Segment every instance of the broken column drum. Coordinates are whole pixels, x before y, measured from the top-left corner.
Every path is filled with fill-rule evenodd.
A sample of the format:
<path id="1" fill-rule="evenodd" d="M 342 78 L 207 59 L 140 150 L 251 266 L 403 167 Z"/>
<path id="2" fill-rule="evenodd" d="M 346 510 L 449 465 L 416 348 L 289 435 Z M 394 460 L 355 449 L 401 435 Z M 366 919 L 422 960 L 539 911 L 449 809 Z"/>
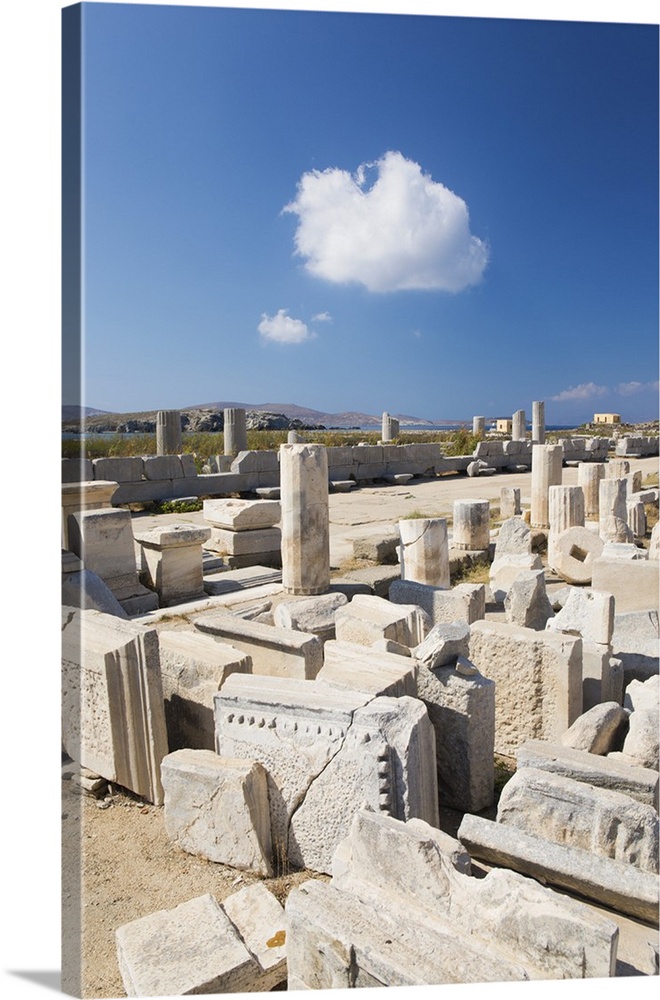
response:
<path id="1" fill-rule="evenodd" d="M 246 418 L 245 410 L 241 408 L 224 408 L 224 455 L 236 456 L 239 452 L 247 450 L 247 441 Z"/>
<path id="2" fill-rule="evenodd" d="M 480 440 L 484 438 L 485 434 L 485 417 L 481 416 L 474 416 L 473 419 L 472 434 L 480 439 Z"/>
<path id="3" fill-rule="evenodd" d="M 535 444 L 545 444 L 545 406 L 544 401 L 534 401 L 532 404 L 532 442 Z"/>
<path id="4" fill-rule="evenodd" d="M 534 444 L 532 448 L 531 516 L 531 527 L 544 528 L 549 528 L 548 490 L 550 486 L 561 485 L 563 449 L 561 445 L 548 445 Z"/>
<path id="5" fill-rule="evenodd" d="M 435 587 L 449 588 L 450 584 L 449 551 L 446 518 L 409 518 L 398 521 L 401 543 L 400 555 L 402 579 Z"/>
<path id="6" fill-rule="evenodd" d="M 381 436 L 383 441 L 391 441 L 397 438 L 399 434 L 399 421 L 385 410 L 382 415 L 382 427 Z"/>
<path id="7" fill-rule="evenodd" d="M 487 550 L 490 542 L 490 504 L 488 500 L 467 499 L 453 502 L 453 531 L 452 548 L 464 550 Z"/>
<path id="8" fill-rule="evenodd" d="M 521 409 L 514 413 L 512 419 L 512 440 L 516 441 L 525 440 L 526 438 L 526 416 L 525 411 Z"/>
<path id="9" fill-rule="evenodd" d="M 300 444 L 290 445 L 280 446 L 282 581 L 285 593 L 312 595 L 326 593 L 330 584 L 328 479 L 327 449 L 322 445 Z"/>
<path id="10" fill-rule="evenodd" d="M 599 535 L 605 541 L 629 543 L 633 541 L 633 534 L 627 523 L 627 480 L 618 478 L 603 478 L 599 485 Z"/>
<path id="11" fill-rule="evenodd" d="M 554 543 L 558 536 L 568 528 L 584 526 L 585 517 L 584 510 L 584 496 L 581 486 L 576 486 L 562 485 L 558 486 L 550 486 L 548 493 L 548 513 L 549 525 L 548 548 L 548 564 L 554 568 Z"/>
<path id="12" fill-rule="evenodd" d="M 168 455 L 179 454 L 182 450 L 181 413 L 177 410 L 157 411 L 156 422 L 156 455 Z"/>
<path id="13" fill-rule="evenodd" d="M 598 517 L 599 513 L 599 489 L 600 483 L 605 474 L 605 468 L 604 463 L 589 463 L 581 462 L 578 466 L 578 485 L 582 488 L 584 495 L 586 517 Z"/>

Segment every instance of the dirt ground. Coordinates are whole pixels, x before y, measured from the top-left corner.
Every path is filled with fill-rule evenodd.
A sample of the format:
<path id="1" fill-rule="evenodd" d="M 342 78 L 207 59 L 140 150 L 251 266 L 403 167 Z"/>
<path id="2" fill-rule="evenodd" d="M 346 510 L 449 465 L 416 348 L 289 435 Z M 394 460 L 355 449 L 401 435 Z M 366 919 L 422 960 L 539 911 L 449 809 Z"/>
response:
<path id="1" fill-rule="evenodd" d="M 185 853 L 169 841 L 165 832 L 162 807 L 154 807 L 111 785 L 105 798 L 97 799 L 80 791 L 75 779 L 77 766 L 66 760 L 62 769 L 63 858 L 62 878 L 64 945 L 68 970 L 63 973 L 62 990 L 86 998 L 118 998 L 126 996 L 117 963 L 114 931 L 123 924 L 163 908 L 168 908 L 205 893 L 212 893 L 219 901 L 259 878 Z M 431 517 L 451 514 L 453 500 L 469 495 L 498 501 L 500 485 L 522 486 L 523 503 L 530 488 L 530 474 L 497 476 L 488 480 L 442 479 L 411 483 L 409 487 L 364 488 L 352 494 L 337 494 L 330 497 L 331 523 L 331 563 L 335 568 L 352 555 L 352 539 L 381 529 L 416 509 Z M 617 976 L 657 975 L 658 930 L 602 910 L 620 924 Z M 311 872 L 285 875 L 264 881 L 283 903 L 290 889 L 308 878 L 328 878 Z M 455 836 L 461 816 L 449 810 L 441 810 L 441 827 Z M 657 460 L 651 459 L 633 463 L 646 474 L 657 471 Z M 170 520 L 198 520 L 202 514 L 163 515 Z M 566 469 L 564 482 L 572 483 L 572 469 Z M 140 528 L 150 526 L 141 520 Z"/>

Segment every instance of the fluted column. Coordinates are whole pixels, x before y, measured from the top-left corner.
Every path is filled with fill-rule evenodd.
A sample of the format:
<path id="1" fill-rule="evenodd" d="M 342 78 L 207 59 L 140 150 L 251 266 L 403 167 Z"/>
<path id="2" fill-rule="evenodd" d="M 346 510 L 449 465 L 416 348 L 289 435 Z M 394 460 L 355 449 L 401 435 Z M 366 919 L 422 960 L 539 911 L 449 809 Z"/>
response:
<path id="1" fill-rule="evenodd" d="M 452 548 L 464 550 L 487 550 L 490 542 L 490 504 L 488 500 L 467 499 L 455 501 L 453 507 L 453 525 Z"/>
<path id="2" fill-rule="evenodd" d="M 485 416 L 473 416 L 472 435 L 478 437 L 481 441 L 485 436 Z"/>
<path id="3" fill-rule="evenodd" d="M 400 428 L 398 420 L 386 411 L 382 415 L 382 428 L 381 437 L 382 441 L 386 442 L 395 440 L 398 437 Z"/>
<path id="4" fill-rule="evenodd" d="M 568 528 L 584 526 L 585 518 L 585 505 L 583 489 L 579 486 L 556 485 L 549 487 L 548 496 L 548 512 L 549 524 L 547 561 L 550 568 L 555 568 L 555 547 L 558 536 Z"/>
<path id="5" fill-rule="evenodd" d="M 625 479 L 603 478 L 600 483 L 599 490 L 599 534 L 604 541 L 621 542 L 629 543 L 633 541 L 633 534 L 627 522 L 627 483 Z"/>
<path id="6" fill-rule="evenodd" d="M 512 440 L 517 441 L 522 441 L 526 440 L 526 416 L 525 411 L 521 409 L 514 413 L 512 419 Z"/>
<path id="7" fill-rule="evenodd" d="M 247 450 L 246 414 L 244 409 L 240 408 L 224 408 L 224 454 L 234 457 L 240 452 Z"/>
<path id="8" fill-rule="evenodd" d="M 181 454 L 182 448 L 181 413 L 177 410 L 157 411 L 156 422 L 156 455 L 168 455 Z"/>
<path id="9" fill-rule="evenodd" d="M 545 444 L 545 405 L 544 401 L 534 401 L 532 404 L 532 443 Z"/>
<path id="10" fill-rule="evenodd" d="M 578 464 L 578 484 L 582 489 L 584 494 L 585 508 L 585 515 L 587 518 L 594 517 L 598 517 L 599 511 L 599 491 L 600 483 L 605 474 L 605 467 L 603 463 L 599 463 L 584 462 Z"/>
<path id="11" fill-rule="evenodd" d="M 531 513 L 531 527 L 544 528 L 549 528 L 548 493 L 550 486 L 561 485 L 563 450 L 561 445 L 549 445 L 533 444 L 532 449 Z"/>

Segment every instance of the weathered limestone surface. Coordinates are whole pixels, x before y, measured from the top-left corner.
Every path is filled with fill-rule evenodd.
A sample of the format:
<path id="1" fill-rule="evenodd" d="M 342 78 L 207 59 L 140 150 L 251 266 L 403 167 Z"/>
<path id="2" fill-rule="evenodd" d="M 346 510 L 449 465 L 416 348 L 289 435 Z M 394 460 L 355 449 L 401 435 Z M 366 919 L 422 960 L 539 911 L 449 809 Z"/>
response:
<path id="1" fill-rule="evenodd" d="M 106 584 L 129 614 L 143 613 L 158 607 L 158 598 L 156 594 L 148 590 L 139 583 L 130 511 L 118 509 L 102 509 L 104 510 L 83 511 L 70 515 L 68 520 L 69 548 L 81 558 L 86 568 L 96 573 Z"/>
<path id="2" fill-rule="evenodd" d="M 625 479 L 615 478 L 610 478 L 606 475 L 599 484 L 599 533 L 603 541 L 633 543 L 633 534 L 627 522 L 627 484 Z"/>
<path id="3" fill-rule="evenodd" d="M 500 517 L 504 520 L 509 519 L 521 514 L 521 493 L 520 488 L 508 487 L 505 486 L 500 488 Z"/>
<path id="4" fill-rule="evenodd" d="M 281 507 L 279 501 L 261 500 L 247 500 L 234 498 L 203 500 L 203 519 L 216 527 L 234 531 L 242 531 L 269 528 L 278 524 L 281 517 Z"/>
<path id="5" fill-rule="evenodd" d="M 623 745 L 623 753 L 638 765 L 647 768 L 658 769 L 659 763 L 659 740 L 660 722 L 658 706 L 654 709 L 633 711 L 629 717 L 629 730 Z"/>
<path id="6" fill-rule="evenodd" d="M 349 604 L 338 609 L 335 615 L 335 631 L 337 639 L 358 644 L 369 645 L 380 638 L 388 638 L 412 648 L 418 645 L 424 638 L 430 626 L 428 615 L 417 605 L 399 605 L 375 596 L 357 594 Z"/>
<path id="7" fill-rule="evenodd" d="M 282 445 L 280 449 L 281 491 L 281 515 L 283 586 L 287 593 L 310 595 L 328 592 L 330 581 L 328 483 L 328 462 L 327 451 L 322 445 Z"/>
<path id="8" fill-rule="evenodd" d="M 446 518 L 427 519 L 423 518 L 410 518 L 399 521 L 401 575 L 402 579 L 437 587 L 450 587 L 449 553 Z"/>
<path id="9" fill-rule="evenodd" d="M 384 695 L 395 697 L 408 696 L 417 697 L 417 661 L 411 657 L 409 647 L 404 647 L 409 655 L 405 656 L 362 645 L 335 640 L 329 640 L 324 647 L 324 664 L 317 677 L 317 681 L 343 688 L 351 688 L 373 696 Z"/>
<path id="10" fill-rule="evenodd" d="M 473 421 L 472 434 L 477 437 L 481 439 L 485 436 L 485 416 L 473 416 Z"/>
<path id="11" fill-rule="evenodd" d="M 613 633 L 615 604 L 613 595 L 590 588 L 570 587 L 568 599 L 560 611 L 546 625 L 547 629 L 581 636 L 585 640 L 596 643 L 607 644 L 611 642 Z"/>
<path id="12" fill-rule="evenodd" d="M 624 701 L 624 708 L 630 712 L 635 711 L 645 711 L 657 709 L 660 702 L 660 676 L 656 674 L 645 681 L 633 680 L 629 683 L 626 689 Z"/>
<path id="13" fill-rule="evenodd" d="M 565 531 L 570 528 L 584 526 L 585 514 L 584 494 L 580 486 L 559 485 L 549 487 L 548 496 L 548 513 L 549 525 L 547 558 L 549 567 L 555 569 L 554 551 L 556 539 Z"/>
<path id="14" fill-rule="evenodd" d="M 535 444 L 545 444 L 545 405 L 544 401 L 533 401 L 532 406 L 532 442 Z"/>
<path id="15" fill-rule="evenodd" d="M 521 516 L 512 516 L 503 521 L 496 538 L 495 547 L 495 560 L 505 555 L 515 555 L 532 554 L 532 536 L 530 528 Z"/>
<path id="16" fill-rule="evenodd" d="M 620 792 L 592 786 L 565 776 L 533 768 L 520 768 L 504 787 L 498 804 L 497 822 L 510 825 L 529 834 L 543 837 L 553 843 L 584 849 L 600 857 L 613 859 L 653 873 L 658 874 L 658 814 L 653 806 L 642 803 Z"/>
<path id="17" fill-rule="evenodd" d="M 258 882 L 245 887 L 222 901 L 222 908 L 236 927 L 244 943 L 261 968 L 263 973 L 256 987 L 260 992 L 269 991 L 285 981 L 287 976 L 286 949 L 286 922 L 284 909 L 273 894 L 262 883 Z"/>
<path id="18" fill-rule="evenodd" d="M 163 795 L 160 777 L 160 764 L 168 749 L 160 669 L 157 631 L 92 610 L 80 611 L 63 607 L 62 662 L 62 730 L 64 747 L 73 760 L 97 774 L 130 790 L 156 804 L 162 804 Z"/>
<path id="19" fill-rule="evenodd" d="M 216 747 L 220 755 L 258 761 L 267 769 L 273 849 L 293 865 L 329 872 L 334 848 L 345 835 L 354 812 L 366 801 L 373 809 L 404 818 L 415 816 L 437 823 L 438 807 L 433 728 L 423 703 L 413 698 L 372 697 L 359 691 L 335 688 L 323 683 L 233 675 L 215 697 Z"/>
<path id="20" fill-rule="evenodd" d="M 644 503 L 640 501 L 628 499 L 626 506 L 626 514 L 628 523 L 634 539 L 644 539 L 646 534 L 647 526 L 647 520 Z"/>
<path id="21" fill-rule="evenodd" d="M 183 903 L 171 910 L 161 910 L 118 928 L 116 934 L 118 964 L 128 996 L 155 996 L 222 993 L 251 991 L 261 978 L 262 970 L 241 939 L 234 925 L 213 896 L 206 894 Z"/>
<path id="22" fill-rule="evenodd" d="M 344 593 L 336 592 L 309 598 L 304 598 L 285 601 L 277 605 L 274 612 L 274 622 L 276 626 L 317 635 L 323 640 L 334 638 L 335 630 L 335 616 L 338 609 L 348 604 L 348 599 Z"/>
<path id="23" fill-rule="evenodd" d="M 652 530 L 651 535 L 648 552 L 648 560 L 660 560 L 660 521 L 657 521 Z"/>
<path id="24" fill-rule="evenodd" d="M 619 792 L 657 809 L 659 777 L 657 771 L 620 762 L 611 756 L 603 757 L 587 752 L 540 740 L 530 740 L 521 746 L 516 754 L 518 768 L 536 768 L 561 775 L 597 787 Z"/>
<path id="25" fill-rule="evenodd" d="M 495 684 L 481 675 L 467 659 L 462 656 L 456 662 L 430 667 L 420 664 L 417 680 L 418 696 L 425 704 L 434 727 L 439 797 L 442 804 L 462 811 L 477 812 L 491 805 L 494 797 L 495 689 Z"/>
<path id="26" fill-rule="evenodd" d="M 457 549 L 477 551 L 487 550 L 490 542 L 490 504 L 488 500 L 480 500 L 468 499 L 454 501 L 453 508 L 453 524 L 452 547 Z"/>
<path id="27" fill-rule="evenodd" d="M 393 529 L 377 536 L 372 535 L 354 539 L 353 544 L 353 554 L 356 559 L 367 559 L 378 564 L 391 565 L 398 563 L 397 549 L 400 542 L 399 530 Z"/>
<path id="28" fill-rule="evenodd" d="M 493 822 L 471 814 L 465 814 L 457 835 L 471 855 L 492 864 L 510 868 L 585 897 L 610 908 L 656 925 L 658 921 L 659 893 L 657 876 L 628 864 L 607 858 L 597 857 L 589 851 L 580 848 L 554 844 L 542 837 L 532 835 L 506 824 Z"/>
<path id="29" fill-rule="evenodd" d="M 520 410 L 515 411 L 512 417 L 512 441 L 524 441 L 526 438 L 526 416 L 524 410 L 520 409 Z"/>
<path id="30" fill-rule="evenodd" d="M 125 619 L 129 616 L 108 586 L 96 573 L 87 569 L 82 569 L 62 576 L 62 589 L 61 600 L 63 605 L 84 609 L 92 609 Z"/>
<path id="31" fill-rule="evenodd" d="M 281 677 L 315 678 L 322 665 L 323 659 L 323 646 L 317 636 L 298 631 L 281 629 L 273 626 L 243 619 L 226 612 L 208 611 L 194 618 L 193 625 L 201 632 L 212 635 L 227 642 L 251 656 L 253 673 Z"/>
<path id="32" fill-rule="evenodd" d="M 183 630 L 161 630 L 158 635 L 165 714 L 170 751 L 185 748 L 214 750 L 214 736 L 213 697 L 231 673 L 249 673 L 253 670 L 251 656 L 227 644 L 214 640 L 212 636 Z"/>
<path id="33" fill-rule="evenodd" d="M 181 749 L 166 756 L 162 761 L 161 772 L 164 794 L 164 820 L 167 836 L 184 851 L 212 861 L 269 877 L 273 872 L 270 821 L 266 772 L 260 764 L 250 761 L 225 759 L 208 750 Z"/>
<path id="34" fill-rule="evenodd" d="M 490 567 L 489 574 L 489 585 L 493 600 L 500 604 L 504 603 L 509 590 L 514 582 L 522 574 L 543 569 L 543 563 L 540 555 L 534 553 L 524 554 L 505 554 L 498 558 L 496 546 L 496 556 Z"/>
<path id="35" fill-rule="evenodd" d="M 484 879 L 475 879 L 455 864 L 456 851 L 437 830 L 418 820 L 402 823 L 385 816 L 361 811 L 355 817 L 348 837 L 339 847 L 334 858 L 332 883 L 348 905 L 356 898 L 374 911 L 381 926 L 380 949 L 387 930 L 394 926 L 419 928 L 418 941 L 424 945 L 424 969 L 429 959 L 436 965 L 435 974 L 420 981 L 463 982 L 508 978 L 568 978 L 612 975 L 615 967 L 617 925 L 575 901 L 563 898 L 526 878 L 507 871 L 492 871 Z M 454 938 L 453 954 L 447 963 L 445 948 L 437 948 L 434 935 L 449 932 Z M 413 944 L 407 967 L 413 971 L 417 965 L 417 947 Z M 489 970 L 482 965 L 477 956 L 494 962 Z M 393 986 L 386 976 L 378 980 Z M 396 940 L 400 934 L 386 936 Z"/>
<path id="36" fill-rule="evenodd" d="M 626 560 L 600 558 L 594 561 L 592 586 L 596 590 L 610 592 L 614 597 L 617 616 L 623 612 L 642 611 L 642 610 L 657 611 L 659 604 L 659 581 L 660 577 L 655 560 L 646 560 L 642 559 Z"/>
<path id="37" fill-rule="evenodd" d="M 389 601 L 395 604 L 407 605 L 414 604 L 421 608 L 428 616 L 432 626 L 443 623 L 460 622 L 468 623 L 485 618 L 485 586 L 481 584 L 460 584 L 449 589 L 433 587 L 407 580 L 395 580 L 389 586 Z"/>
<path id="38" fill-rule="evenodd" d="M 513 581 L 506 594 L 504 604 L 507 622 L 524 627 L 538 630 L 545 629 L 547 621 L 553 617 L 554 613 L 546 591 L 544 570 L 531 570 L 519 573 Z"/>
<path id="39" fill-rule="evenodd" d="M 650 677 L 658 674 L 659 664 L 659 635 L 658 610 L 631 611 L 615 614 L 612 641 L 613 652 L 622 662 L 626 684 L 635 679 L 643 681 Z"/>
<path id="40" fill-rule="evenodd" d="M 158 593 L 161 605 L 166 606 L 204 597 L 202 544 L 210 538 L 211 529 L 182 523 L 133 533 L 139 549 L 141 572 L 150 587 Z"/>
<path id="41" fill-rule="evenodd" d="M 532 527 L 543 528 L 549 528 L 548 491 L 550 486 L 561 484 L 563 451 L 561 445 L 534 444 L 532 448 L 531 519 Z"/>
<path id="42" fill-rule="evenodd" d="M 581 462 L 578 466 L 578 484 L 582 489 L 584 496 L 585 517 L 589 518 L 598 517 L 599 513 L 599 495 L 600 481 L 605 477 L 605 467 L 604 463 L 591 462 Z"/>
<path id="43" fill-rule="evenodd" d="M 212 527 L 207 548 L 211 551 L 234 556 L 251 556 L 278 551 L 281 546 L 281 533 L 279 528 L 275 527 L 235 531 L 222 528 Z"/>
<path id="44" fill-rule="evenodd" d="M 85 510 L 109 509 L 111 505 L 111 500 L 118 488 L 118 483 L 114 481 L 92 481 L 93 472 L 79 481 L 68 482 L 63 478 L 61 492 L 62 514 L 62 549 L 69 550 L 68 528 L 69 518 L 71 514 Z"/>
<path id="45" fill-rule="evenodd" d="M 540 632 L 502 623 L 482 621 L 473 624 L 470 630 L 470 658 L 483 676 L 496 682 L 495 751 L 503 754 L 514 755 L 519 745 L 529 739 L 545 739 L 556 742 L 581 712 L 581 639 L 548 632 Z"/>
<path id="46" fill-rule="evenodd" d="M 553 559 L 555 572 L 570 584 L 588 584 L 592 582 L 594 562 L 600 557 L 603 547 L 603 540 L 596 533 L 585 527 L 573 526 L 555 537 L 553 547 Z"/>
<path id="47" fill-rule="evenodd" d="M 572 725 L 561 737 L 559 742 L 563 746 L 599 755 L 604 755 L 616 749 L 627 722 L 627 714 L 618 702 L 606 702 L 594 706 L 578 717 Z"/>
<path id="48" fill-rule="evenodd" d="M 433 627 L 421 644 L 414 649 L 413 654 L 416 660 L 430 669 L 455 663 L 459 656 L 467 657 L 469 649 L 469 641 L 470 631 L 467 623 L 462 622 L 440 623 Z"/>
<path id="49" fill-rule="evenodd" d="M 182 431 L 180 410 L 162 410 L 157 412 L 156 419 L 156 452 L 158 456 L 177 455 L 182 449 Z"/>

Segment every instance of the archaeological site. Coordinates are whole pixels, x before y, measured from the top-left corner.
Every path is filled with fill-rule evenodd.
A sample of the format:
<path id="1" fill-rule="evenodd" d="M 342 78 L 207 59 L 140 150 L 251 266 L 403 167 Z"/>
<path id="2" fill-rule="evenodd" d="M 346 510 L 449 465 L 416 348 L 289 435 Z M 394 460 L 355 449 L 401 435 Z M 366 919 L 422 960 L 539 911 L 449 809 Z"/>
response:
<path id="1" fill-rule="evenodd" d="M 487 433 L 484 417 L 473 418 L 474 452 L 446 456 L 441 443 L 400 444 L 398 419 L 384 412 L 380 443 L 328 447 L 295 430 L 278 450 L 248 451 L 244 410 L 225 410 L 224 455 L 206 456 L 202 473 L 183 447 L 179 411 L 158 413 L 156 455 L 62 461 L 63 991 L 78 997 L 151 996 L 653 976 L 658 974 L 659 849 L 658 436 L 574 434 L 548 444 L 542 401 L 533 402 L 530 433 L 523 409 L 513 414 L 509 435 Z M 153 503 L 166 501 L 171 512 L 154 514 Z"/>

